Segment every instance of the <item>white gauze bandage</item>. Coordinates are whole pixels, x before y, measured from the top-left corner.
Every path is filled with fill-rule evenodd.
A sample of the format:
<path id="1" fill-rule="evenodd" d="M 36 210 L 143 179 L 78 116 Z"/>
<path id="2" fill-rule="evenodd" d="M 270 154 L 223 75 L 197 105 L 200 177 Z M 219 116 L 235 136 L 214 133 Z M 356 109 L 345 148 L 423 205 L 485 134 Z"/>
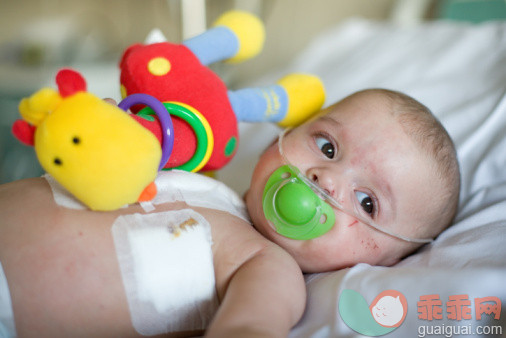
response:
<path id="1" fill-rule="evenodd" d="M 171 332 L 206 329 L 218 306 L 215 283 L 210 225 L 202 215 L 190 209 L 184 209 L 144 215 L 138 214 L 124 215 L 117 218 L 112 227 L 112 232 L 133 326 L 141 335 L 153 335 Z"/>

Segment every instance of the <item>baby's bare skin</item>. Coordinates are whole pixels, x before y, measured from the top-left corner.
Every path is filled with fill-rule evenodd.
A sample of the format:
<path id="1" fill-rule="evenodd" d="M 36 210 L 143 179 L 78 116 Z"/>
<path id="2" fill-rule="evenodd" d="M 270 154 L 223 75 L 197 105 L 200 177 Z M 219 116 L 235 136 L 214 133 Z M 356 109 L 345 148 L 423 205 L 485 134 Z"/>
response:
<path id="1" fill-rule="evenodd" d="M 120 214 L 145 213 L 138 204 L 113 212 L 97 212 L 64 208 L 55 204 L 50 187 L 44 178 L 33 178 L 0 186 L 0 258 L 9 284 L 18 336 L 56 337 L 60 336 L 85 337 L 122 337 L 139 336 L 132 326 L 111 232 L 112 223 Z M 305 292 L 302 276 L 298 267 L 291 257 L 276 245 L 262 237 L 249 223 L 227 213 L 203 208 L 192 208 L 207 219 L 211 225 L 217 293 L 221 306 L 209 333 L 218 335 L 228 331 L 233 332 L 248 325 L 249 316 L 236 316 L 246 305 L 252 310 L 277 296 L 287 305 L 276 305 L 287 314 L 281 314 L 278 325 L 285 327 L 281 332 L 288 332 L 301 315 L 304 306 Z M 157 205 L 157 211 L 189 208 L 184 202 Z M 257 276 L 260 282 L 258 290 L 251 288 L 249 276 Z M 237 296 L 243 294 L 250 292 L 240 300 Z"/>

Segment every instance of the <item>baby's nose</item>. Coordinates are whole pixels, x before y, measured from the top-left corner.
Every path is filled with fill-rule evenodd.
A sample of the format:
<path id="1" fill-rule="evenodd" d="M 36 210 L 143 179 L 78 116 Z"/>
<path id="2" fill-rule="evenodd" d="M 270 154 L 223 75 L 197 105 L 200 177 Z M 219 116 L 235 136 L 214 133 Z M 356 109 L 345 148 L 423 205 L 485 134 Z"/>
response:
<path id="1" fill-rule="evenodd" d="M 332 197 L 336 198 L 335 193 L 336 187 L 333 185 L 335 184 L 331 174 L 327 172 L 328 170 L 316 168 L 312 168 L 307 171 L 307 176 L 311 181 L 317 185 L 328 195 Z"/>

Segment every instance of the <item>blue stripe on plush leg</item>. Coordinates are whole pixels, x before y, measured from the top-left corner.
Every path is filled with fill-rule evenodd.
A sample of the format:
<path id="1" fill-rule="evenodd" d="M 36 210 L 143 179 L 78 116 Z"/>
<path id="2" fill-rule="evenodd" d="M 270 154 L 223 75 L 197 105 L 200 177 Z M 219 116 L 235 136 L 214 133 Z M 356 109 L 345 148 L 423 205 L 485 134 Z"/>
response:
<path id="1" fill-rule="evenodd" d="M 203 65 L 208 65 L 216 62 L 234 57 L 237 53 L 239 49 L 239 41 L 234 33 L 228 28 L 224 26 L 219 26 L 210 29 L 203 33 L 194 37 L 184 41 L 183 44 L 193 52 Z"/>
<path id="2" fill-rule="evenodd" d="M 286 91 L 279 85 L 271 85 L 273 86 L 258 88 L 249 88 L 228 92 L 229 99 L 238 121 L 251 122 L 277 122 L 283 120 L 288 110 L 288 97 Z"/>
<path id="3" fill-rule="evenodd" d="M 234 111 L 239 121 L 252 122 L 277 122 L 280 126 L 285 127 L 297 126 L 305 121 L 319 111 L 325 100 L 325 89 L 323 84 L 319 78 L 313 75 L 307 74 L 289 74 L 279 80 L 277 84 L 268 87 L 243 89 L 236 91 L 229 91 L 228 96 Z"/>

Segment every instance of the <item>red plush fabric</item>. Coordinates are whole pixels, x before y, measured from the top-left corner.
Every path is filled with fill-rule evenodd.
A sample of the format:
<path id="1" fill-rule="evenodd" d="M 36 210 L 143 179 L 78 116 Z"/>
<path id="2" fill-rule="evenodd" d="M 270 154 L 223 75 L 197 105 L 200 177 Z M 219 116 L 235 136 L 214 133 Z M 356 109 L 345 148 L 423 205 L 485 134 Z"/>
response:
<path id="1" fill-rule="evenodd" d="M 208 120 L 214 135 L 214 150 L 209 161 L 202 170 L 214 170 L 222 168 L 234 155 L 225 156 L 225 147 L 230 138 L 234 137 L 238 140 L 237 120 L 228 99 L 226 86 L 216 74 L 204 66 L 200 62 L 187 47 L 165 42 L 148 45 L 133 45 L 126 50 L 120 63 L 121 73 L 120 80 L 128 95 L 136 93 L 148 93 L 163 102 L 173 101 L 186 104 L 198 110 Z M 174 118 L 175 139 L 174 150 L 166 167 L 173 167 L 181 161 L 185 161 L 193 156 L 196 146 L 196 139 L 192 129 L 184 121 Z M 171 66 L 168 74 L 157 76 L 150 73 L 147 66 L 150 60 L 157 57 L 162 57 L 169 60 Z M 132 111 L 137 112 L 140 107 L 133 107 Z"/>
<path id="2" fill-rule="evenodd" d="M 80 91 L 86 91 L 86 82 L 82 75 L 75 71 L 71 69 L 62 69 L 57 73 L 56 78 L 56 82 L 58 86 L 59 92 L 62 97 L 70 96 Z"/>
<path id="3" fill-rule="evenodd" d="M 16 120 L 13 125 L 12 128 L 12 132 L 16 138 L 24 144 L 30 146 L 34 146 L 34 135 L 36 128 L 36 127 L 31 125 L 25 121 L 23 120 Z"/>

